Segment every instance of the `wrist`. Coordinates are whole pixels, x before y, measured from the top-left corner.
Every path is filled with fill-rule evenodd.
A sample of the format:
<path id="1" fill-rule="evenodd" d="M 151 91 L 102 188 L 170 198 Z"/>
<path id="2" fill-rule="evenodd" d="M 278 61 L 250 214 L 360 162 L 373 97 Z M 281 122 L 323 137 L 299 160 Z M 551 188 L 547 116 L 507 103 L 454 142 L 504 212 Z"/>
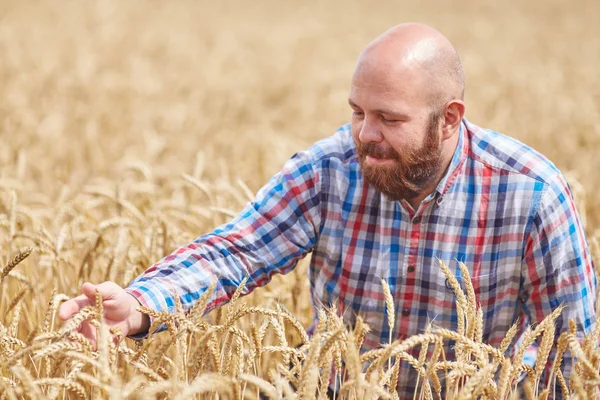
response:
<path id="1" fill-rule="evenodd" d="M 139 306 L 140 307 L 144 305 L 134 296 L 129 293 L 128 292 L 130 300 L 130 311 L 128 320 L 129 330 L 127 336 L 131 336 L 136 335 L 143 334 L 147 333 L 150 327 L 150 319 L 148 315 L 138 311 Z"/>

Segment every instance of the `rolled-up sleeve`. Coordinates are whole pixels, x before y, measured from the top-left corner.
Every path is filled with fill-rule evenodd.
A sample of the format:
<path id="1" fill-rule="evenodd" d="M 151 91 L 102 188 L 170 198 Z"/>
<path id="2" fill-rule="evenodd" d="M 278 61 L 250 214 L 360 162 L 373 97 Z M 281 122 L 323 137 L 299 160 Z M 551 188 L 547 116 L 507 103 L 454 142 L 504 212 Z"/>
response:
<path id="1" fill-rule="evenodd" d="M 175 296 L 179 297 L 185 311 L 189 310 L 200 296 L 215 282 L 215 290 L 210 299 L 207 311 L 227 302 L 243 279 L 249 277 L 241 295 L 250 293 L 254 288 L 265 285 L 277 273 L 285 274 L 293 269 L 299 260 L 312 250 L 316 242 L 321 218 L 319 191 L 320 180 L 318 166 L 314 163 L 309 150 L 295 154 L 284 166 L 257 194 L 253 202 L 248 203 L 238 216 L 228 223 L 216 228 L 213 232 L 200 236 L 193 242 L 178 249 L 152 266 L 132 282 L 126 290 L 144 306 L 159 311 L 175 312 Z"/>
<path id="2" fill-rule="evenodd" d="M 532 323 L 539 323 L 554 310 L 561 305 L 566 306 L 556 322 L 556 336 L 568 329 L 569 320 L 574 320 L 580 338 L 591 331 L 596 322 L 595 304 L 597 283 L 594 266 L 586 240 L 584 230 L 568 185 L 560 174 L 552 182 L 548 183 L 539 200 L 539 205 L 531 220 L 529 232 L 526 237 L 522 271 L 523 283 L 521 295 L 524 303 L 524 309 Z M 571 357 L 566 355 L 563 364 L 565 376 L 569 374 L 572 364 Z"/>

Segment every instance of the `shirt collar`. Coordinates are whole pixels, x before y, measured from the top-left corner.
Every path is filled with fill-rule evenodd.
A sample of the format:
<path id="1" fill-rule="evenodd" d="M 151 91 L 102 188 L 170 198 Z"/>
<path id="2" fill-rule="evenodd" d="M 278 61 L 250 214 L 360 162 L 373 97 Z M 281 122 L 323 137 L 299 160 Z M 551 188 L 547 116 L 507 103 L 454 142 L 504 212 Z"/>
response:
<path id="1" fill-rule="evenodd" d="M 430 196 L 435 196 L 438 204 L 442 201 L 443 197 L 454 182 L 457 176 L 459 175 L 461 167 L 467 157 L 468 151 L 468 141 L 466 137 L 467 127 L 467 121 L 464 117 L 459 128 L 459 137 L 455 152 L 445 174 L 437 186 L 435 192 Z"/>

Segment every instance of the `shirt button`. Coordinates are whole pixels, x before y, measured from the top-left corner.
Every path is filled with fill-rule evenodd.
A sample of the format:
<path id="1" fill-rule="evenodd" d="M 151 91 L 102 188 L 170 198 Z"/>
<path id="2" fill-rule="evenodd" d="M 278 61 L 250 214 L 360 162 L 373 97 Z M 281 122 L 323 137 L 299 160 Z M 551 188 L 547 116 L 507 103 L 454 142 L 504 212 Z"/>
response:
<path id="1" fill-rule="evenodd" d="M 421 221 L 421 217 L 416 217 L 413 219 L 413 223 L 415 224 L 419 224 Z"/>
<path id="2" fill-rule="evenodd" d="M 448 278 L 446 278 L 445 282 L 446 288 L 450 290 L 454 290 L 454 289 L 451 284 Z M 461 286 L 462 284 L 462 278 L 460 277 L 456 277 L 458 282 L 458 285 Z"/>
<path id="3" fill-rule="evenodd" d="M 403 309 L 401 313 L 402 315 L 402 316 L 406 317 L 410 315 L 410 310 L 408 309 Z"/>
<path id="4" fill-rule="evenodd" d="M 408 266 L 407 270 L 410 274 L 411 273 L 415 271 L 415 266 L 411 265 L 409 266 Z"/>

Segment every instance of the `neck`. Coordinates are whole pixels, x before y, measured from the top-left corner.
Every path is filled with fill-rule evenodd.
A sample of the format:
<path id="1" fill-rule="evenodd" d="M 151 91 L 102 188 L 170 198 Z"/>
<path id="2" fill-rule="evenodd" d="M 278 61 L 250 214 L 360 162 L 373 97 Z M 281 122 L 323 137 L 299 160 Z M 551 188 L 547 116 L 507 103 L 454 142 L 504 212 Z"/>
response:
<path id="1" fill-rule="evenodd" d="M 423 200 L 436 190 L 440 182 L 447 172 L 449 166 L 456 151 L 459 139 L 459 129 L 452 136 L 442 143 L 442 150 L 441 154 L 442 160 L 438 173 L 429 185 L 417 196 L 407 200 L 415 211 L 418 209 Z"/>

